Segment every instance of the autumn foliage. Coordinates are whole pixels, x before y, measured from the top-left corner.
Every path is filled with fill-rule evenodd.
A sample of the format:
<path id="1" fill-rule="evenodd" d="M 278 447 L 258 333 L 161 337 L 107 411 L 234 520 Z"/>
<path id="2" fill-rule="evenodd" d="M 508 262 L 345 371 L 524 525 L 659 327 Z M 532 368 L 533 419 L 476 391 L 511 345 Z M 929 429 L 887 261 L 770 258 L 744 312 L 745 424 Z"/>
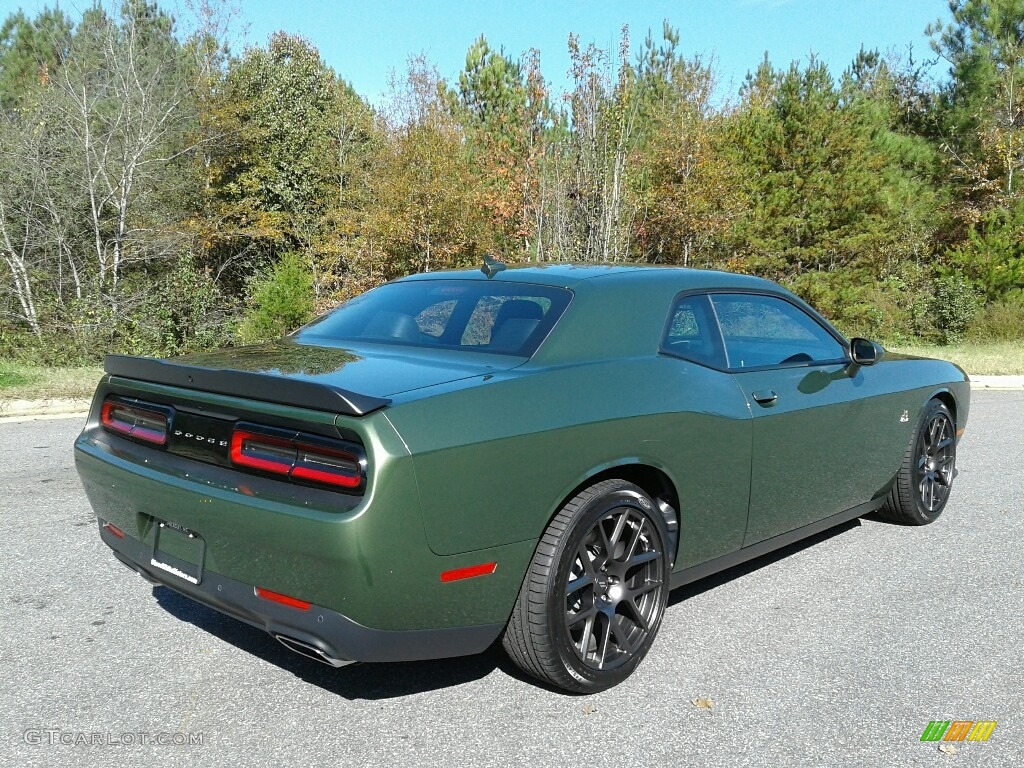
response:
<path id="1" fill-rule="evenodd" d="M 411 57 L 384 104 L 370 105 L 303 38 L 279 31 L 264 44 L 231 52 L 226 17 L 215 3 L 200 3 L 197 16 L 177 23 L 155 2 L 130 0 L 113 8 L 96 4 L 75 20 L 59 10 L 10 14 L 0 33 L 0 356 L 63 361 L 94 359 L 111 350 L 163 355 L 274 335 L 352 295 L 404 274 L 478 264 L 485 252 L 510 261 L 634 261 L 749 272 L 780 280 L 816 304 L 845 330 L 893 341 L 914 336 L 938 341 L 1024 334 L 1024 42 L 1024 10 L 1017 0 L 951 0 L 951 23 L 929 29 L 941 65 L 930 70 L 912 57 L 863 50 L 842 73 L 815 59 L 779 67 L 765 55 L 736 95 L 721 92 L 712 61 L 682 56 L 679 33 L 669 24 L 638 42 L 624 27 L 617 50 L 602 50 L 571 35 L 568 93 L 552 93 L 536 50 L 510 54 L 481 36 L 468 48 L 464 70 L 449 82 L 424 57 Z"/>

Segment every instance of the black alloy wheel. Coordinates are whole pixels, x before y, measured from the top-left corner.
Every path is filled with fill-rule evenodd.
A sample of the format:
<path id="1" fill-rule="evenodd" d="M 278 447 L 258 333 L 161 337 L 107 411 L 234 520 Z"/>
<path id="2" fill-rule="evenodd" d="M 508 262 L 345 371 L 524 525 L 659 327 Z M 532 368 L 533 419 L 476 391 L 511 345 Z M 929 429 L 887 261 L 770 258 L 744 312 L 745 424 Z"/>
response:
<path id="1" fill-rule="evenodd" d="M 565 630 L 580 661 L 589 668 L 598 671 L 615 669 L 627 663 L 646 642 L 652 626 L 658 617 L 662 592 L 665 588 L 665 559 L 660 549 L 660 542 L 649 516 L 630 506 L 618 506 L 604 514 L 584 536 L 573 556 L 566 558 L 568 577 L 566 581 Z"/>
<path id="2" fill-rule="evenodd" d="M 579 493 L 561 508 L 544 532 L 528 570 L 503 639 L 503 645 L 514 662 L 527 673 L 564 690 L 589 694 L 612 686 L 629 676 L 648 652 L 659 628 L 669 594 L 669 557 L 664 544 L 669 540 L 664 517 L 648 494 L 634 484 L 618 479 L 602 481 Z"/>
<path id="3" fill-rule="evenodd" d="M 944 409 L 933 412 L 918 437 L 918 444 L 915 454 L 915 477 L 920 503 L 931 515 L 941 511 L 948 499 L 954 474 L 955 454 L 955 430 L 948 413 Z"/>
<path id="4" fill-rule="evenodd" d="M 924 525 L 932 522 L 940 516 L 949 498 L 953 480 L 956 474 L 955 464 L 957 439 L 955 421 L 948 407 L 939 399 L 931 399 L 923 410 L 913 437 L 906 450 L 903 463 L 878 515 L 894 522 L 917 525 Z"/>

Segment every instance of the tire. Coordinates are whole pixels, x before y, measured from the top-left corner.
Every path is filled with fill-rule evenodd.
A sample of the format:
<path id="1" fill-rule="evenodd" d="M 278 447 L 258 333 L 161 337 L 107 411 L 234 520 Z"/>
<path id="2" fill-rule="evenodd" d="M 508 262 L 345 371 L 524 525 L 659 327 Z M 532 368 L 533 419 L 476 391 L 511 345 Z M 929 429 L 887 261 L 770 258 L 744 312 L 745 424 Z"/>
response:
<path id="1" fill-rule="evenodd" d="M 628 677 L 646 655 L 659 629 L 669 593 L 669 559 L 664 544 L 668 539 L 664 519 L 649 496 L 637 486 L 615 478 L 594 484 L 564 505 L 545 530 L 526 575 L 503 638 L 503 646 L 514 663 L 525 672 L 549 684 L 574 693 L 591 693 L 607 689 Z"/>
<path id="2" fill-rule="evenodd" d="M 903 524 L 924 525 L 935 521 L 941 514 L 948 500 L 952 482 L 955 475 L 955 457 L 956 449 L 955 422 L 948 408 L 940 400 L 932 399 L 925 407 L 912 440 L 906 450 L 903 462 L 880 514 L 883 518 Z"/>

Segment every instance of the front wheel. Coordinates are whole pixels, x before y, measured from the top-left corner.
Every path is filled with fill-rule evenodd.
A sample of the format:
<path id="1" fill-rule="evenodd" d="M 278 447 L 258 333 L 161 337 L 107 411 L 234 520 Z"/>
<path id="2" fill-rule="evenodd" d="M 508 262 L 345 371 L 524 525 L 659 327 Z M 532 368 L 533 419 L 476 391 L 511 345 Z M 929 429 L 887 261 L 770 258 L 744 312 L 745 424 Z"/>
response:
<path id="1" fill-rule="evenodd" d="M 932 399 L 925 407 L 913 439 L 906 451 L 903 464 L 880 513 L 884 518 L 897 522 L 918 525 L 930 524 L 940 516 L 948 500 L 955 471 L 956 444 L 955 423 L 949 410 L 940 400 Z"/>
<path id="2" fill-rule="evenodd" d="M 649 495 L 631 483 L 617 479 L 600 482 L 577 495 L 560 510 L 545 531 L 527 573 L 503 639 L 503 645 L 514 662 L 527 673 L 565 690 L 583 693 L 596 692 L 615 685 L 630 675 L 647 653 L 660 626 L 669 592 L 669 560 L 664 546 L 668 538 L 663 519 Z"/>

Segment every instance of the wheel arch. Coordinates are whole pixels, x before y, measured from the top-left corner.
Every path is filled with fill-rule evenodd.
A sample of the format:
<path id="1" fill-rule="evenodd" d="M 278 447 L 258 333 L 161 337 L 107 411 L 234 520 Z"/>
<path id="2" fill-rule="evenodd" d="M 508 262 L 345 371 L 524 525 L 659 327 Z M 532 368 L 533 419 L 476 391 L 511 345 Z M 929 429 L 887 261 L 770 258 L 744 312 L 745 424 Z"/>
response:
<path id="1" fill-rule="evenodd" d="M 943 403 L 949 410 L 952 416 L 954 426 L 958 425 L 958 418 L 957 403 L 955 395 L 949 389 L 943 389 L 933 393 L 928 400 L 936 399 Z"/>
<path id="2" fill-rule="evenodd" d="M 667 546 L 670 557 L 670 569 L 677 560 L 680 540 L 679 519 L 680 502 L 676 484 L 665 470 L 653 464 L 637 459 L 617 462 L 593 469 L 586 476 L 559 499 L 551 511 L 545 525 L 546 527 L 562 507 L 585 489 L 602 481 L 610 479 L 621 479 L 638 486 L 653 499 L 665 522 L 669 535 Z"/>

